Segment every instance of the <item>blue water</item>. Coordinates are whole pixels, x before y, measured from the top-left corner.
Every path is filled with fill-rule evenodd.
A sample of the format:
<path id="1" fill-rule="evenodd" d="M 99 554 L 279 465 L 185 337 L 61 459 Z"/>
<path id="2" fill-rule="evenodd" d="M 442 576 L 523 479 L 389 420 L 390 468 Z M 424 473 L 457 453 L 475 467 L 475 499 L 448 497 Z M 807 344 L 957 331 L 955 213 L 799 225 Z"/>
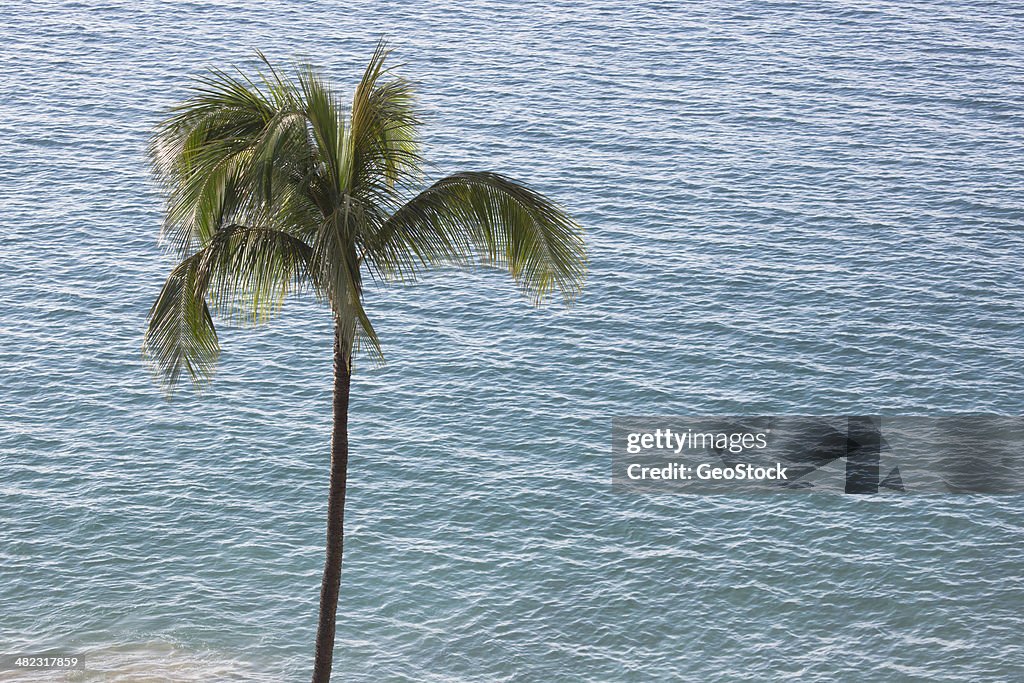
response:
<path id="1" fill-rule="evenodd" d="M 89 681 L 303 681 L 310 670 L 322 557 L 330 421 L 331 333 L 327 312 L 297 300 L 267 329 L 223 331 L 223 360 L 212 388 L 165 401 L 139 356 L 144 317 L 172 261 L 156 244 L 162 204 L 143 154 L 150 128 L 206 66 L 254 66 L 257 47 L 279 62 L 306 56 L 343 88 L 351 88 L 380 33 L 389 34 L 403 74 L 418 82 L 432 176 L 465 169 L 492 169 L 523 179 L 566 205 L 587 229 L 592 261 L 587 289 L 574 309 L 532 309 L 500 273 L 440 272 L 413 287 L 371 292 L 366 303 L 385 344 L 387 367 L 359 363 L 353 385 L 351 490 L 336 661 L 337 681 L 928 680 L 1024 680 L 1024 499 L 973 497 L 870 500 L 828 496 L 765 498 L 629 496 L 610 491 L 610 418 L 643 414 L 1024 412 L 1024 235 L 1024 8 L 1017 2 L 469 2 L 463 3 L 13 2 L 0 10 L 0 651 L 59 649 L 88 652 Z"/>

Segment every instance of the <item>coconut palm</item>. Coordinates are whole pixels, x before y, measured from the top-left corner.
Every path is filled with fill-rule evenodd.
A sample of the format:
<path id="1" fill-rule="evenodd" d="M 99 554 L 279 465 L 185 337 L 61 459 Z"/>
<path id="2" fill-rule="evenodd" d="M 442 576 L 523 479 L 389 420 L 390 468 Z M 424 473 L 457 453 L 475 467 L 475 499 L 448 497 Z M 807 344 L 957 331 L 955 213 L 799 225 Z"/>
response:
<path id="1" fill-rule="evenodd" d="M 568 304 L 579 293 L 587 268 L 581 228 L 550 200 L 510 178 L 491 172 L 464 172 L 445 177 L 424 188 L 416 135 L 418 126 L 410 84 L 384 65 L 389 52 L 381 42 L 374 53 L 345 112 L 336 91 L 310 66 L 301 64 L 294 75 L 284 75 L 259 54 L 264 65 L 255 77 L 215 70 L 197 80 L 190 98 L 177 106 L 155 132 L 151 144 L 152 163 L 167 196 L 162 237 L 179 258 L 149 314 L 143 350 L 170 389 L 186 375 L 195 385 L 207 382 L 220 352 L 213 313 L 227 321 L 261 323 L 277 312 L 288 294 L 306 291 L 331 307 L 334 325 L 333 421 L 325 562 L 312 681 L 330 679 L 343 548 L 343 523 L 349 453 L 347 419 L 353 359 L 358 353 L 380 363 L 381 346 L 364 306 L 365 283 L 408 282 L 427 268 L 439 266 L 495 266 L 507 269 L 536 304 L 558 291 Z"/>

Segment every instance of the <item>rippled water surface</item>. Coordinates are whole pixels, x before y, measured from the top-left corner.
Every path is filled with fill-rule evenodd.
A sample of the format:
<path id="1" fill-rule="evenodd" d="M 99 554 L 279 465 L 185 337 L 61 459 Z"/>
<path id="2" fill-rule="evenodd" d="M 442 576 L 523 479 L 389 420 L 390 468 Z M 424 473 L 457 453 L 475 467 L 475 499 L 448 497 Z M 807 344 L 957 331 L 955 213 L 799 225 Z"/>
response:
<path id="1" fill-rule="evenodd" d="M 94 672 L 74 680 L 299 682 L 309 676 L 321 568 L 330 418 L 331 336 L 327 313 L 299 300 L 267 329 L 224 331 L 220 371 L 210 391 L 164 400 L 138 356 L 144 318 L 171 262 L 155 243 L 162 206 L 144 156 L 147 132 L 206 65 L 253 67 L 256 47 L 278 61 L 307 56 L 341 86 L 351 87 L 380 33 L 390 34 L 403 73 L 418 83 L 433 176 L 469 168 L 511 174 L 556 197 L 586 226 L 593 264 L 586 292 L 573 310 L 532 309 L 501 274 L 442 272 L 414 287 L 372 292 L 367 301 L 390 361 L 383 369 L 360 363 L 352 389 L 353 460 L 336 666 L 338 680 L 636 681 L 685 680 L 1023 680 L 1022 497 L 874 500 L 819 496 L 751 499 L 613 494 L 610 489 L 610 418 L 634 414 L 1023 412 L 1024 10 L 1018 2 L 627 2 L 307 3 L 16 2 L 0 11 L 0 651 L 67 649 L 87 652 Z"/>

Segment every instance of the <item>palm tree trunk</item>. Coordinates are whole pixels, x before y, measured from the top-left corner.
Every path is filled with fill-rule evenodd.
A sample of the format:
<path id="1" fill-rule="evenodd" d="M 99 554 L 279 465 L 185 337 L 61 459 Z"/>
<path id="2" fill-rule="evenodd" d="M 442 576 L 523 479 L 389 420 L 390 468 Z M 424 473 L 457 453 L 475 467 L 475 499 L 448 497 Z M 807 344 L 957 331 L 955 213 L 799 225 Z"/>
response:
<path id="1" fill-rule="evenodd" d="M 348 439 L 347 424 L 351 369 L 351 355 L 341 342 L 339 325 L 335 324 L 334 360 L 333 429 L 331 447 L 331 466 L 326 545 L 326 557 L 321 589 L 320 608 L 312 683 L 329 683 L 331 673 L 343 550 L 343 526 L 348 460 Z"/>

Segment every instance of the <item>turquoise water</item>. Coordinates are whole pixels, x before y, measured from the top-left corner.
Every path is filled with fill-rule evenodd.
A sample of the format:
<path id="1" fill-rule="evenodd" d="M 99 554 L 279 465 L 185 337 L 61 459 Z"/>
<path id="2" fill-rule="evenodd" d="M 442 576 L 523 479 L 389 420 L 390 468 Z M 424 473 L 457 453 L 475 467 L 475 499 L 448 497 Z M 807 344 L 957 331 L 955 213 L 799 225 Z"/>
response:
<path id="1" fill-rule="evenodd" d="M 187 78 L 209 65 L 253 65 L 256 47 L 278 60 L 306 56 L 350 88 L 380 33 L 390 34 L 403 73 L 419 83 L 432 176 L 464 169 L 493 169 L 522 179 L 562 201 L 587 228 L 593 266 L 585 294 L 573 310 L 531 309 L 501 274 L 441 272 L 414 287 L 372 292 L 367 301 L 390 362 L 384 369 L 360 364 L 353 385 L 351 486 L 336 665 L 338 681 L 485 681 L 835 680 L 1021 680 L 1024 676 L 1024 502 L 1020 496 L 870 500 L 825 496 L 754 498 L 613 495 L 610 485 L 610 418 L 630 414 L 1023 412 L 1024 12 L 1017 2 L 470 3 L 13 3 L 0 8 L 0 483 L 0 651 L 84 650 L 94 670 L 84 681 L 302 681 L 309 676 L 321 569 L 330 419 L 331 333 L 326 311 L 297 300 L 268 329 L 224 331 L 220 373 L 210 390 L 165 401 L 138 356 L 144 319 L 170 263 L 155 242 L 162 206 L 143 157 L 147 134 L 164 109 L 184 96 Z"/>

